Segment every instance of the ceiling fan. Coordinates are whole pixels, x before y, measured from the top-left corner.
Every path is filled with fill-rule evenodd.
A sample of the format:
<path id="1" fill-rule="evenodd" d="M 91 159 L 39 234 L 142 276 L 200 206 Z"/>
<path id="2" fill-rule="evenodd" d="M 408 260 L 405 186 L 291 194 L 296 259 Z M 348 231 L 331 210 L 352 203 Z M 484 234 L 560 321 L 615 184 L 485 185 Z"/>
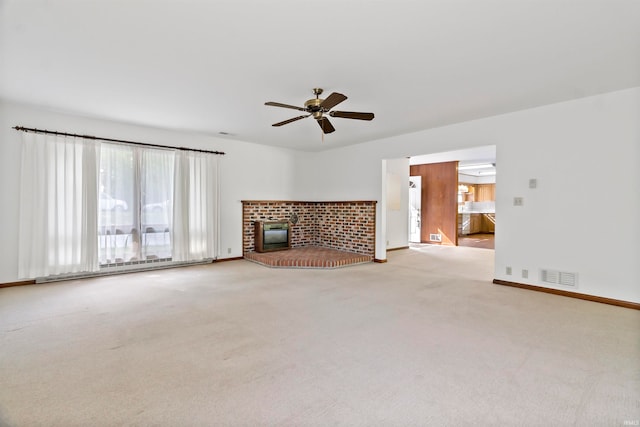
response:
<path id="1" fill-rule="evenodd" d="M 335 129 L 325 114 L 327 114 L 332 117 L 363 120 L 371 121 L 374 117 L 373 113 L 338 111 L 329 111 L 335 106 L 347 99 L 347 96 L 336 92 L 331 93 L 325 100 L 318 97 L 323 93 L 323 89 L 314 87 L 313 92 L 316 97 L 315 99 L 310 99 L 305 102 L 304 107 L 300 107 L 276 102 L 266 102 L 265 105 L 293 109 L 309 113 L 271 125 L 277 127 L 312 116 L 315 118 L 324 134 L 335 132 Z"/>

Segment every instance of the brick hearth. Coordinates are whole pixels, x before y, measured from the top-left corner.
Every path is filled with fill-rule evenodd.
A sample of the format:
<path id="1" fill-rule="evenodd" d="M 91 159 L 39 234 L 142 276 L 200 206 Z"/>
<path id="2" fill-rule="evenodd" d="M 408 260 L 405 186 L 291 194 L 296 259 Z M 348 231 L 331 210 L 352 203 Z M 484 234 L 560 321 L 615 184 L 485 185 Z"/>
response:
<path id="1" fill-rule="evenodd" d="M 371 257 L 365 255 L 314 246 L 306 246 L 287 250 L 264 253 L 250 252 L 245 254 L 245 259 L 263 265 L 271 267 L 302 268 L 335 268 L 371 262 Z"/>

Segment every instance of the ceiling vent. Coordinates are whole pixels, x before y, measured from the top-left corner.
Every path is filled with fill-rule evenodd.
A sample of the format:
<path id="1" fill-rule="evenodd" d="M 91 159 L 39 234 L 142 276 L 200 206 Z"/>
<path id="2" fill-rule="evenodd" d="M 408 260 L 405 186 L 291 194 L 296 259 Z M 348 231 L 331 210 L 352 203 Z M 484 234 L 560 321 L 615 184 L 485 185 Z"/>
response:
<path id="1" fill-rule="evenodd" d="M 578 281 L 577 273 L 565 272 L 555 270 L 543 269 L 540 272 L 540 280 L 545 283 L 564 286 L 577 287 Z"/>

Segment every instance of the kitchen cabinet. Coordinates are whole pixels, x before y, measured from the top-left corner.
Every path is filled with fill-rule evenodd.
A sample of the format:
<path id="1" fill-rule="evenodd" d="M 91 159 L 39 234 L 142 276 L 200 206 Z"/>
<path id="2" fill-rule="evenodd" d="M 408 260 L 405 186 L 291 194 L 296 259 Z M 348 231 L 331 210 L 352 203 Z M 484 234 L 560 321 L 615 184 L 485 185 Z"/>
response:
<path id="1" fill-rule="evenodd" d="M 495 214 L 489 213 L 484 213 L 486 214 L 482 214 L 481 223 L 481 232 L 486 233 L 495 233 Z"/>
<path id="2" fill-rule="evenodd" d="M 495 184 L 470 184 L 466 183 L 462 184 L 467 188 L 467 193 L 460 193 L 462 197 L 461 196 L 460 202 L 478 202 L 495 201 Z"/>
<path id="3" fill-rule="evenodd" d="M 480 233 L 482 229 L 482 214 L 474 213 L 463 213 L 458 215 L 458 226 L 459 234 L 464 235 L 472 234 L 476 233 Z"/>
<path id="4" fill-rule="evenodd" d="M 469 234 L 473 234 L 481 232 L 482 219 L 482 215 L 480 214 L 472 213 L 474 214 L 470 214 L 470 219 Z"/>
<path id="5" fill-rule="evenodd" d="M 458 231 L 459 235 L 466 235 L 480 233 L 495 233 L 495 214 L 491 213 L 460 213 L 458 216 Z"/>
<path id="6" fill-rule="evenodd" d="M 466 235 L 470 233 L 470 214 L 464 213 L 459 213 L 458 216 L 458 234 L 461 235 Z"/>
<path id="7" fill-rule="evenodd" d="M 475 184 L 475 201 L 478 202 L 491 201 L 495 201 L 495 184 Z"/>

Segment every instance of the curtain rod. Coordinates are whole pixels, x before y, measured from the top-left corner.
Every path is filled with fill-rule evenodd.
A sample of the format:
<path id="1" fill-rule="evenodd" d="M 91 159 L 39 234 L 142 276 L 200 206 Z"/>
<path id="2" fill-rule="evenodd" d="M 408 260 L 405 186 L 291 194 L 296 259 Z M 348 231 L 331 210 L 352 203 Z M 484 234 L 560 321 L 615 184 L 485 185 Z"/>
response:
<path id="1" fill-rule="evenodd" d="M 89 135 L 83 135 L 61 132 L 45 130 L 34 128 L 28 128 L 20 126 L 14 126 L 13 129 L 20 131 L 66 136 L 77 137 L 88 139 L 122 143 L 141 146 L 156 148 L 175 149 L 183 151 L 189 151 L 207 153 L 219 155 L 225 155 L 225 152 L 187 148 L 145 143 L 140 142 L 116 139 L 98 137 Z"/>

